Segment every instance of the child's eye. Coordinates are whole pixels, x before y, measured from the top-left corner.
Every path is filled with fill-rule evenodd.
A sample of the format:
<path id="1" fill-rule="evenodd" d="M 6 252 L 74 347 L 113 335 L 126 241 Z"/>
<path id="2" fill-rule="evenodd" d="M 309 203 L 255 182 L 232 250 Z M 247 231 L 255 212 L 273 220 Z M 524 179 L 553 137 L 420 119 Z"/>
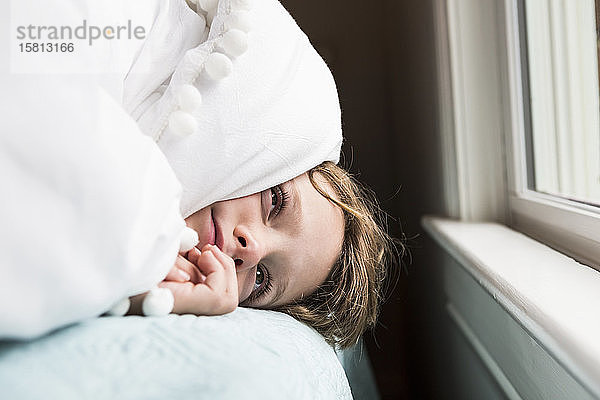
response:
<path id="1" fill-rule="evenodd" d="M 265 280 L 265 274 L 262 268 L 263 267 L 259 265 L 256 270 L 256 272 L 254 288 L 253 290 L 256 290 L 260 288 Z"/>
<path id="2" fill-rule="evenodd" d="M 288 197 L 288 193 L 281 188 L 281 186 L 276 186 L 271 189 L 271 205 L 269 214 L 269 218 L 275 217 L 284 209 L 287 204 Z"/>
<path id="3" fill-rule="evenodd" d="M 253 290 L 251 296 L 253 302 L 271 290 L 272 286 L 269 274 L 267 270 L 260 264 L 258 264 L 256 269 L 255 282 Z"/>

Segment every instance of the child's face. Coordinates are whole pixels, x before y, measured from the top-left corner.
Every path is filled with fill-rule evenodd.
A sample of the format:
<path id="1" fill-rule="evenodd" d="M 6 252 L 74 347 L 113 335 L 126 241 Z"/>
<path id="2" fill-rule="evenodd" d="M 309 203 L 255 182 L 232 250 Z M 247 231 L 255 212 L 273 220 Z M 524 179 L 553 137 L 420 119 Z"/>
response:
<path id="1" fill-rule="evenodd" d="M 250 196 L 215 203 L 198 211 L 186 219 L 186 223 L 198 233 L 200 241 L 197 247 L 201 249 L 206 243 L 215 244 L 226 254 L 233 258 L 236 264 L 240 305 L 262 308 L 273 308 L 311 294 L 326 278 L 341 249 L 344 227 L 343 212 L 319 193 L 313 186 L 306 173 L 283 184 Z M 316 174 L 321 187 L 331 195 L 330 186 Z"/>

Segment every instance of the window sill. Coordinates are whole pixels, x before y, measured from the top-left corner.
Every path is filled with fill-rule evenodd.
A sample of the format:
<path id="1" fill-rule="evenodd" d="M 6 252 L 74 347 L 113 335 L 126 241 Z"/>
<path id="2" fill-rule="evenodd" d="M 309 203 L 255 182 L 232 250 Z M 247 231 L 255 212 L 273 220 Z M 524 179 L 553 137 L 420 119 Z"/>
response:
<path id="1" fill-rule="evenodd" d="M 424 217 L 423 226 L 439 244 L 458 261 L 495 300 L 505 310 L 557 361 L 586 388 L 597 396 L 600 394 L 600 319 L 598 315 L 598 305 L 600 301 L 600 273 L 522 234 L 496 223 L 469 223 L 430 217 Z"/>

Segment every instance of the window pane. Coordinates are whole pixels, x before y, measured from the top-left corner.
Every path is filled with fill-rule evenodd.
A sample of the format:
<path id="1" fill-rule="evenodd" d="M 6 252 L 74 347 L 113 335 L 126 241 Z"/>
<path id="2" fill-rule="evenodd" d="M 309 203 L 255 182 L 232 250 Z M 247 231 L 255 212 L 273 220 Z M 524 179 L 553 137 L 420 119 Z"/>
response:
<path id="1" fill-rule="evenodd" d="M 600 205 L 600 129 L 598 75 L 598 37 L 596 31 L 596 19 L 595 0 L 525 0 L 526 36 L 530 109 L 530 132 L 528 165 L 531 170 L 528 185 L 530 189 L 590 204 Z"/>

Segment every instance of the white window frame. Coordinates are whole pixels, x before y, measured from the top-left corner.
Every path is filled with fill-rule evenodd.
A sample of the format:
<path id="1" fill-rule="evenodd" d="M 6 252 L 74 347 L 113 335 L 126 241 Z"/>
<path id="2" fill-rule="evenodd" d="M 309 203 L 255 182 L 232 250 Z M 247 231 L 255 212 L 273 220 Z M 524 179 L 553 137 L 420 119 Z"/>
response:
<path id="1" fill-rule="evenodd" d="M 527 161 L 525 101 L 523 87 L 523 69 L 528 67 L 522 61 L 522 52 L 520 40 L 519 11 L 517 0 L 504 0 L 504 22 L 507 81 L 506 94 L 508 107 L 506 130 L 508 165 L 508 203 L 511 226 L 595 268 L 600 269 L 600 215 L 597 208 L 585 204 L 530 190 L 527 186 Z M 598 105 L 597 67 L 594 61 L 593 82 L 581 82 L 586 75 L 578 72 L 577 59 L 587 56 L 563 40 L 555 40 L 547 49 L 553 56 L 552 66 L 542 60 L 543 54 L 528 54 L 536 60 L 530 66 L 532 73 L 545 74 L 550 69 L 554 70 L 545 86 L 539 85 L 537 89 L 545 87 L 544 103 L 533 107 L 547 108 L 547 114 L 556 117 L 544 128 L 554 131 L 559 140 L 568 141 L 574 139 L 573 130 L 580 130 L 600 136 L 597 119 Z M 541 21 L 539 25 L 532 28 L 538 29 L 540 25 L 547 24 L 573 42 L 589 45 L 589 36 L 574 27 L 575 10 L 580 3 L 536 1 L 534 12 Z M 542 129 L 539 116 L 542 110 L 532 110 L 533 129 Z M 592 8 L 591 17 L 596 18 Z M 595 36 L 595 25 L 591 28 Z M 595 47 L 595 41 L 590 44 Z"/>
<path id="2" fill-rule="evenodd" d="M 587 265 L 600 269 L 600 216 L 595 207 L 528 190 L 526 183 L 526 151 L 525 136 L 526 128 L 519 28 L 518 0 L 435 0 L 435 16 L 438 75 L 440 91 L 439 103 L 441 120 L 442 160 L 444 167 L 444 191 L 447 215 L 466 221 L 494 221 L 506 224 L 535 238 Z M 572 121 L 578 118 L 574 113 L 567 117 Z"/>
<path id="3" fill-rule="evenodd" d="M 598 180 L 600 169 L 600 142 L 599 101 L 596 28 L 594 0 L 563 1 L 523 0 L 525 14 L 522 19 L 527 27 L 526 39 L 527 51 L 528 88 L 530 93 L 528 104 L 530 108 L 532 141 L 535 158 L 532 163 L 535 168 L 535 185 L 537 191 L 589 202 L 600 198 L 600 184 Z"/>

